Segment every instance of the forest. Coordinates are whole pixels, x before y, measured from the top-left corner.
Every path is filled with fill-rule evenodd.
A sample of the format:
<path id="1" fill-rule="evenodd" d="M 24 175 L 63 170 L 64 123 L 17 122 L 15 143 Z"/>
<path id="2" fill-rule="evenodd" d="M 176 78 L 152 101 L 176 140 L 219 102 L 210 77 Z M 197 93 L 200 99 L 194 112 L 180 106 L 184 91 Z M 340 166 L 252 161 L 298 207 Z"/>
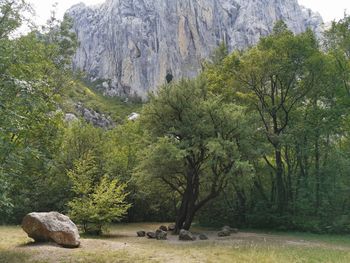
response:
<path id="1" fill-rule="evenodd" d="M 30 33 L 14 36 L 20 26 L 27 21 L 25 14 L 31 10 L 23 1 L 0 1 L 0 124 L 0 224 L 19 224 L 24 216 L 31 212 L 57 211 L 68 215 L 88 233 L 101 234 L 109 224 L 120 222 L 175 222 L 175 232 L 190 228 L 193 223 L 201 226 L 214 227 L 226 225 L 239 228 L 305 231 L 316 233 L 350 233 L 350 17 L 345 15 L 342 20 L 335 22 L 321 35 L 316 35 L 310 30 L 297 35 L 291 33 L 283 21 L 276 23 L 272 34 L 261 39 L 258 44 L 247 49 L 229 52 L 224 44 L 220 45 L 206 61 L 202 61 L 202 71 L 195 79 L 169 80 L 145 101 L 130 100 L 125 103 L 122 98 L 105 98 L 93 84 L 87 82 L 84 73 L 71 70 L 71 59 L 78 44 L 69 16 L 60 21 L 53 17 L 44 28 L 32 27 Z M 81 118 L 73 121 L 65 121 L 65 114 L 74 112 L 74 105 L 88 98 L 93 108 L 107 111 L 114 118 L 116 125 L 107 129 L 94 126 Z M 136 110 L 141 116 L 132 122 L 126 117 Z"/>

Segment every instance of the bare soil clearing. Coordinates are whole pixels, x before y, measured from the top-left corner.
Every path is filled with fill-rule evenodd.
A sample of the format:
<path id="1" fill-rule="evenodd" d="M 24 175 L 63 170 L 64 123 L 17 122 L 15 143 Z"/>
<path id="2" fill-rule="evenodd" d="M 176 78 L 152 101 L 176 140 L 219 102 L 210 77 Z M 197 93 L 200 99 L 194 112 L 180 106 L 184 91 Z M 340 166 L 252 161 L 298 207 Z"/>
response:
<path id="1" fill-rule="evenodd" d="M 101 237 L 82 237 L 80 249 L 66 249 L 52 243 L 33 243 L 19 227 L 0 227 L 0 262 L 120 262 L 350 262 L 350 239 L 346 242 L 329 242 L 323 238 L 318 239 L 310 238 L 306 235 L 300 237 L 287 234 L 274 234 L 242 232 L 226 237 L 218 237 L 217 232 L 206 229 L 194 228 L 193 233 L 205 233 L 210 240 L 179 241 L 177 236 L 168 233 L 168 240 L 164 241 L 152 240 L 145 237 L 137 237 L 136 230 L 154 231 L 161 224 L 128 224 L 113 226 L 108 235 Z"/>

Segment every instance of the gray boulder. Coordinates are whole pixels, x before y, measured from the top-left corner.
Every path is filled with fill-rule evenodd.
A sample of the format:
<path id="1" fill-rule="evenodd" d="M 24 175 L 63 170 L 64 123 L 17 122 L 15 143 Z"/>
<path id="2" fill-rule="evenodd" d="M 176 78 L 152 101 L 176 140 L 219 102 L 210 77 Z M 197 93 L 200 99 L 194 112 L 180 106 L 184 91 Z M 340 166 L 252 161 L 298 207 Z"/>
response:
<path id="1" fill-rule="evenodd" d="M 189 231 L 182 229 L 181 228 L 179 235 L 179 240 L 184 241 L 192 241 L 196 240 L 196 237 Z"/>
<path id="2" fill-rule="evenodd" d="M 34 239 L 36 242 L 40 242 L 53 241 L 62 246 L 67 247 L 74 248 L 80 246 L 80 238 L 77 226 L 66 216 L 57 212 L 51 212 L 47 213 L 32 213 L 28 214 L 23 218 L 22 225 L 23 230 L 27 233 L 29 237 Z"/>
<path id="3" fill-rule="evenodd" d="M 222 231 L 229 231 L 231 233 L 238 233 L 238 229 L 236 228 L 232 228 L 229 226 L 224 226 L 223 228 L 222 226 Z"/>
<path id="4" fill-rule="evenodd" d="M 156 234 L 155 232 L 156 238 L 158 240 L 166 240 L 167 238 L 167 232 L 160 229 L 156 230 Z"/>
<path id="5" fill-rule="evenodd" d="M 157 238 L 156 237 L 156 233 L 154 232 L 147 232 L 146 234 L 148 238 L 153 239 Z"/>
<path id="6" fill-rule="evenodd" d="M 216 234 L 220 237 L 224 237 L 232 235 L 231 234 L 231 232 L 230 231 L 226 229 L 227 230 L 223 230 L 217 233 L 219 234 Z"/>
<path id="7" fill-rule="evenodd" d="M 65 113 L 64 120 L 66 123 L 72 123 L 79 120 L 75 114 L 71 113 L 67 113 L 66 115 Z"/>
<path id="8" fill-rule="evenodd" d="M 111 117 L 106 115 L 102 113 L 96 112 L 95 110 L 86 108 L 82 103 L 76 103 L 76 108 L 78 112 L 85 121 L 95 126 L 96 127 L 98 127 L 106 129 L 111 129 L 115 127 L 115 124 L 111 118 Z"/>

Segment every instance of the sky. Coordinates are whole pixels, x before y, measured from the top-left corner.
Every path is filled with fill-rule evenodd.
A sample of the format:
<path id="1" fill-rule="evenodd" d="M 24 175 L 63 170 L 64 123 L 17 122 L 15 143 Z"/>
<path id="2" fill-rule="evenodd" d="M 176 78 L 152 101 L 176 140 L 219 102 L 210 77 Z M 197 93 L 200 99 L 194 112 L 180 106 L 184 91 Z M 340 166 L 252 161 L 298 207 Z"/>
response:
<path id="1" fill-rule="evenodd" d="M 312 9 L 314 11 L 319 12 L 322 16 L 325 22 L 328 22 L 333 20 L 337 20 L 343 17 L 345 9 L 349 15 L 350 11 L 350 0 L 298 0 L 299 4 Z M 29 0 L 32 4 L 36 12 L 37 16 L 35 20 L 39 25 L 44 24 L 50 15 L 50 11 L 54 3 L 58 3 L 56 10 L 57 14 L 57 18 L 62 18 L 64 13 L 67 9 L 73 5 L 78 3 L 83 2 L 88 5 L 93 5 L 101 3 L 106 0 Z"/>

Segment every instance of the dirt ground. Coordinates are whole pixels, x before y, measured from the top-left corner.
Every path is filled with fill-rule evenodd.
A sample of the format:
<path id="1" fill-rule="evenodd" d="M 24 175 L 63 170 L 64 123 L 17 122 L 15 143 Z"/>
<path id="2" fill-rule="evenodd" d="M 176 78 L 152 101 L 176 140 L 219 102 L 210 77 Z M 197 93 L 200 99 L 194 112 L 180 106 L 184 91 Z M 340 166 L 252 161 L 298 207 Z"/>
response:
<path id="1" fill-rule="evenodd" d="M 35 243 L 18 227 L 6 231 L 0 228 L 0 236 L 8 236 L 9 244 L 0 250 L 0 262 L 8 262 L 13 259 L 11 255 L 23 255 L 17 260 L 17 256 L 13 262 L 140 262 L 259 262 L 350 262 L 350 242 L 329 242 L 323 238 L 311 238 L 307 235 L 297 236 L 290 235 L 246 232 L 240 232 L 227 237 L 217 237 L 217 231 L 197 228 L 192 231 L 197 234 L 203 233 L 208 236 L 210 240 L 179 241 L 177 236 L 168 233 L 168 240 L 162 241 L 148 239 L 147 237 L 137 237 L 136 231 L 141 230 L 149 231 L 157 229 L 160 224 L 130 224 L 113 226 L 108 234 L 102 237 L 82 237 L 79 249 L 69 249 L 63 248 L 53 243 Z M 1 256 L 2 252 L 5 256 L 2 261 Z"/>

